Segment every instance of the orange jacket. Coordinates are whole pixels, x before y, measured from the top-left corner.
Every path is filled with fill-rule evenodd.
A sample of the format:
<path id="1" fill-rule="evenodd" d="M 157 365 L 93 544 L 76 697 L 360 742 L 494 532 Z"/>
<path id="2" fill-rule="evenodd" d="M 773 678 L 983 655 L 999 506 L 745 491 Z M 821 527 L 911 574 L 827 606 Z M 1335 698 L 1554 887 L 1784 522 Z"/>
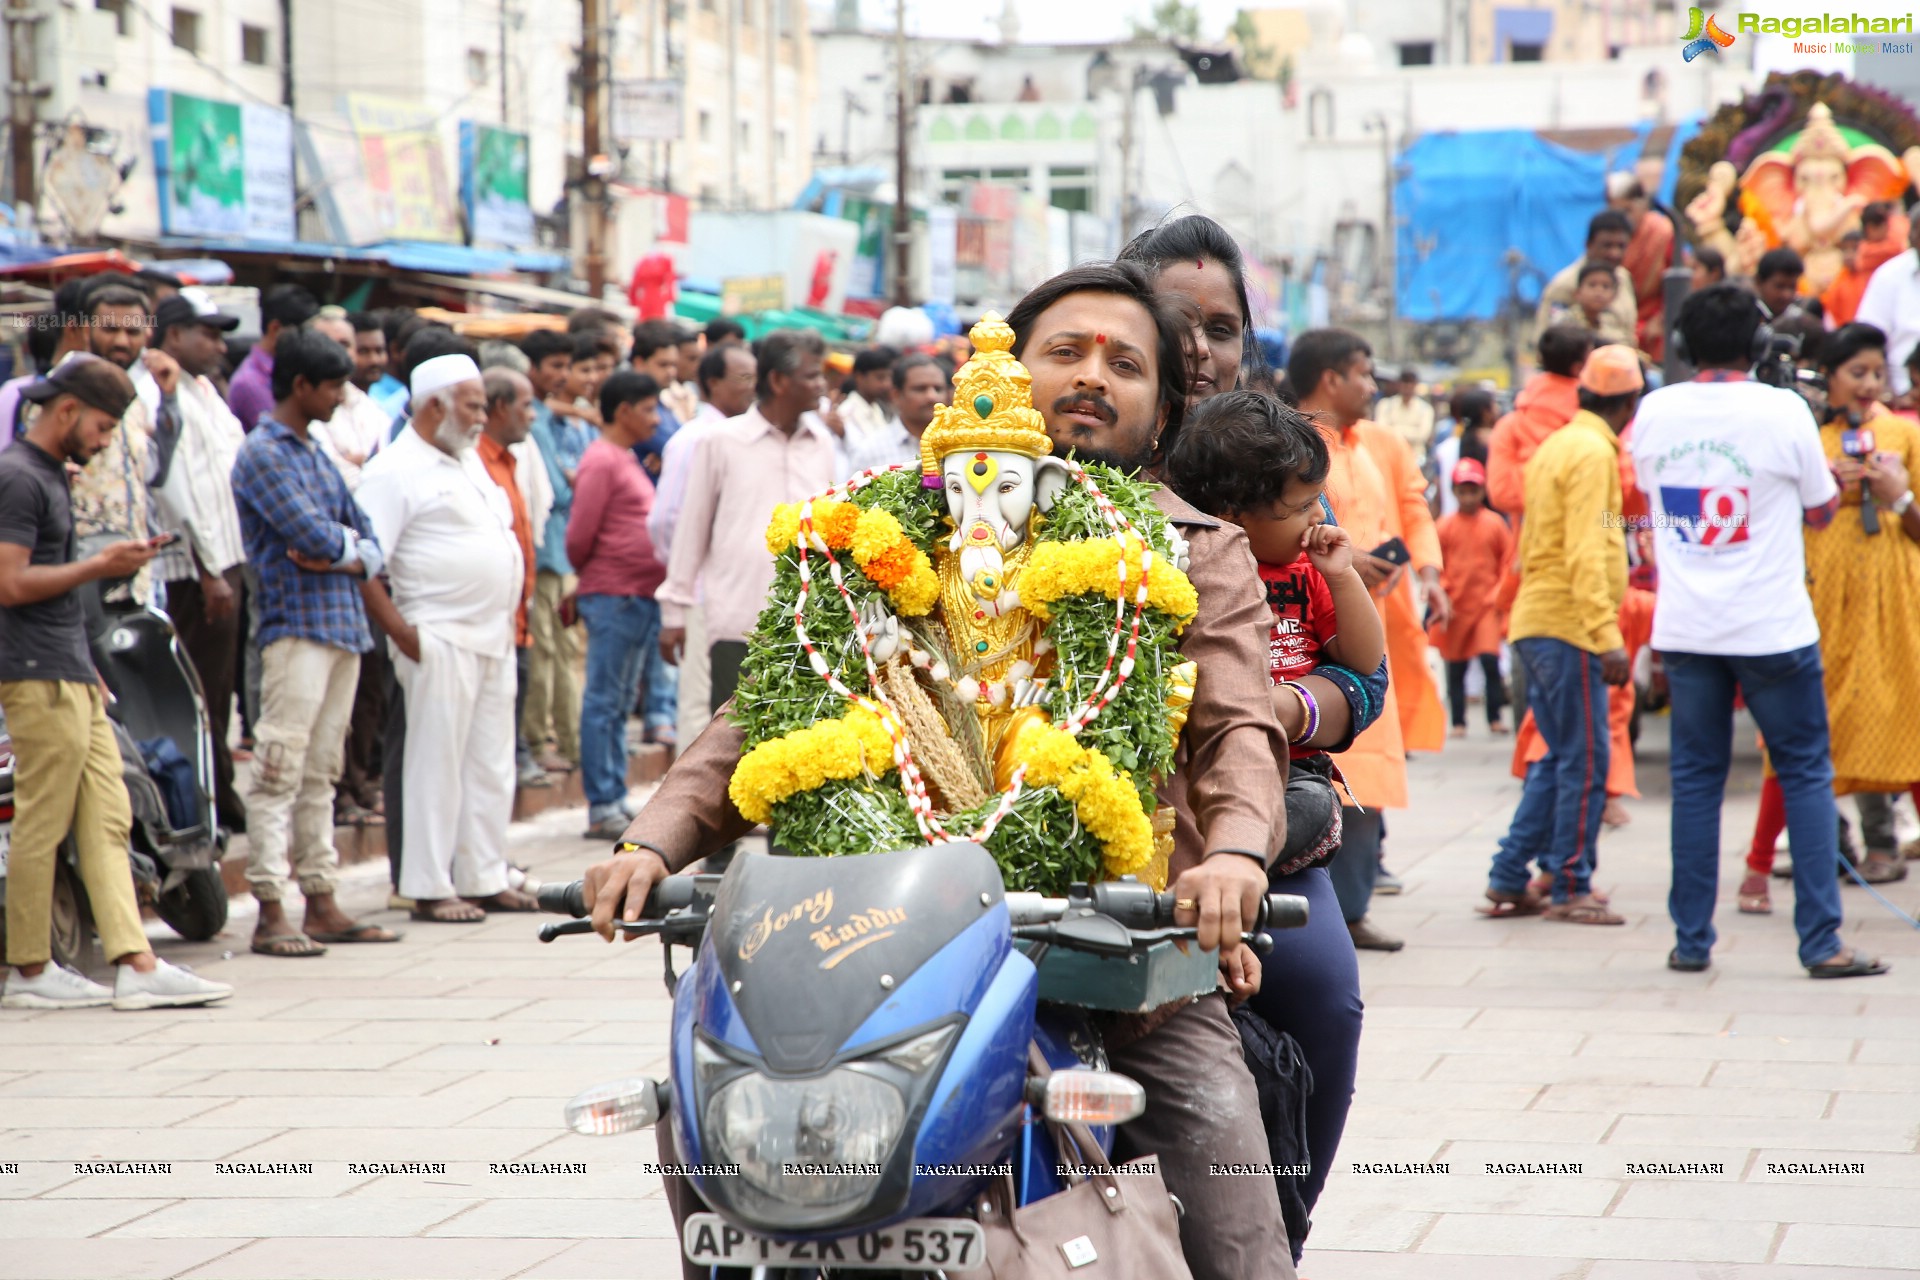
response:
<path id="1" fill-rule="evenodd" d="M 1496 509 L 1511 517 L 1518 517 L 1524 509 L 1524 466 L 1547 437 L 1569 421 L 1578 410 L 1577 381 L 1574 377 L 1541 372 L 1532 377 L 1517 396 L 1514 409 L 1497 422 L 1488 444 L 1488 499 Z"/>

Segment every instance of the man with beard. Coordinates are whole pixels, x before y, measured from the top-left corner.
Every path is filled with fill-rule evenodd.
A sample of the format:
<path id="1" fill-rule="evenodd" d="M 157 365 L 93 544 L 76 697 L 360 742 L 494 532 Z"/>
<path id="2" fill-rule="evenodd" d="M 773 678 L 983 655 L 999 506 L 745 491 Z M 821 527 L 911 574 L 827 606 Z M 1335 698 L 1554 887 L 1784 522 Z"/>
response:
<path id="1" fill-rule="evenodd" d="M 85 463 L 104 446 L 135 394 L 123 370 L 77 355 L 23 391 L 28 403 L 41 406 L 32 425 L 0 456 L 0 700 L 18 757 L 6 917 L 8 974 L 0 1008 L 50 1010 L 104 1006 L 131 1009 L 206 1004 L 231 996 L 231 987 L 201 979 L 155 958 L 143 931 L 126 853 L 131 817 L 120 758 L 88 647 L 77 586 L 129 575 L 155 555 L 151 540 L 123 540 L 77 561 L 65 467 Z M 51 961 L 49 936 L 57 857 L 70 834 L 105 954 L 119 970 L 111 990 Z"/>
<path id="2" fill-rule="evenodd" d="M 1267 888 L 1266 860 L 1284 837 L 1283 794 L 1287 742 L 1272 712 L 1266 643 L 1271 618 L 1243 532 L 1200 514 L 1163 488 L 1154 499 L 1190 546 L 1190 576 L 1199 596 L 1198 615 L 1181 638 L 1180 652 L 1201 668 L 1173 773 L 1159 790 L 1179 816 L 1170 868 L 1179 924 L 1197 925 L 1203 949 L 1240 936 Z M 1143 1083 L 1147 1113 L 1119 1130 L 1115 1158 L 1154 1152 L 1167 1185 L 1186 1207 L 1181 1242 L 1198 1280 L 1290 1280 L 1295 1275 L 1272 1177 L 1212 1177 L 1212 1164 L 1265 1165 L 1270 1158 L 1252 1080 L 1224 999 L 1217 994 L 1140 1018 L 1114 1019 L 1106 1034 L 1113 1068 Z M 1156 300 L 1150 276 L 1131 263 L 1077 267 L 1033 289 L 1008 318 L 1056 453 L 1136 471 L 1154 465 L 1177 434 L 1186 398 L 1186 319 Z M 610 939 L 615 913 L 636 920 L 650 890 L 661 878 L 747 832 L 748 824 L 725 796 L 740 755 L 742 732 L 723 714 L 687 751 L 623 835 L 622 853 L 587 870 L 584 890 L 597 928 Z M 1243 950 L 1228 946 L 1222 960 L 1238 995 L 1258 985 Z M 666 1190 L 679 1218 L 698 1207 L 685 1181 L 669 1178 Z M 659 1126 L 664 1161 L 672 1162 L 670 1126 Z"/>
<path id="3" fill-rule="evenodd" d="M 250 949 L 274 957 L 309 957 L 325 953 L 323 942 L 390 942 L 396 935 L 345 916 L 335 901 L 339 862 L 333 839 L 333 800 L 362 655 L 372 644 L 356 579 L 377 576 L 384 562 L 371 525 L 313 436 L 314 424 L 327 421 L 338 407 L 353 363 L 341 346 L 317 333 L 295 331 L 281 336 L 272 375 L 276 407 L 242 443 L 232 470 L 232 486 L 257 593 L 262 679 L 253 779 L 248 801 L 250 851 L 247 878 L 261 909 Z M 291 872 L 306 902 L 304 928 L 294 929 L 282 906 Z"/>
<path id="4" fill-rule="evenodd" d="M 196 292 L 171 297 L 156 308 L 154 335 L 159 351 L 179 365 L 180 373 L 168 393 L 143 365 L 133 380 L 154 419 L 156 444 L 171 457 L 165 475 L 153 479 L 152 493 L 164 527 L 182 537 L 159 556 L 157 568 L 165 584 L 167 611 L 199 675 L 212 731 L 217 807 L 221 824 L 236 833 L 246 831 L 246 810 L 236 790 L 228 740 L 242 623 L 239 606 L 246 553 L 231 484 L 232 466 L 247 433 L 207 378 L 219 369 L 224 350 L 224 335 L 239 323 Z"/>
<path id="5" fill-rule="evenodd" d="M 415 920 L 476 923 L 486 910 L 532 910 L 533 899 L 509 887 L 504 845 L 515 783 L 515 613 L 525 585 L 525 572 L 508 497 L 488 474 L 476 450 L 486 418 L 487 396 L 479 368 L 468 355 L 448 355 L 426 360 L 411 371 L 409 427 L 368 465 L 356 496 L 385 548 L 392 592 L 373 579 L 362 587 L 369 611 L 391 642 L 396 676 L 406 705 L 400 895 L 412 900 Z"/>
<path id="6" fill-rule="evenodd" d="M 347 480 L 350 489 L 357 487 L 361 470 L 386 440 L 393 416 L 379 406 L 365 390 L 385 371 L 384 333 L 375 326 L 370 335 L 357 330 L 352 320 L 336 308 L 327 308 L 311 322 L 309 327 L 337 342 L 354 357 L 354 372 L 345 386 L 343 404 L 317 434 Z M 380 342 L 377 361 L 370 352 L 363 358 L 361 340 L 370 337 Z"/>
<path id="7" fill-rule="evenodd" d="M 144 539 L 159 532 L 154 522 L 149 486 L 164 478 L 168 459 L 155 446 L 148 408 L 135 397 L 108 442 L 72 481 L 72 504 L 76 538 L 111 532 Z M 172 359 L 158 352 L 145 353 L 149 316 L 146 298 L 131 286 L 108 282 L 86 293 L 74 321 L 79 327 L 79 341 L 65 344 L 111 362 L 126 372 L 143 362 L 164 391 L 172 389 L 180 371 Z M 147 564 L 132 578 L 133 599 L 145 602 L 152 599 L 153 566 Z"/>

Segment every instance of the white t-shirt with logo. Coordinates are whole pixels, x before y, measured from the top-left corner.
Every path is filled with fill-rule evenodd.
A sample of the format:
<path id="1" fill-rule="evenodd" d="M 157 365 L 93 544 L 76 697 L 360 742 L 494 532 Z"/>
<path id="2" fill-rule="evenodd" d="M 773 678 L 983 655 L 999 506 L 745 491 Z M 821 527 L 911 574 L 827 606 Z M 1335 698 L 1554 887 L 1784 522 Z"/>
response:
<path id="1" fill-rule="evenodd" d="M 1646 395 L 1633 425 L 1631 450 L 1639 485 L 1652 504 L 1658 587 L 1651 645 L 1656 649 L 1741 657 L 1792 651 L 1818 642 L 1819 630 L 1805 584 L 1803 512 L 1831 501 L 1838 493 L 1809 408 L 1797 393 L 1749 381 L 1677 383 Z"/>

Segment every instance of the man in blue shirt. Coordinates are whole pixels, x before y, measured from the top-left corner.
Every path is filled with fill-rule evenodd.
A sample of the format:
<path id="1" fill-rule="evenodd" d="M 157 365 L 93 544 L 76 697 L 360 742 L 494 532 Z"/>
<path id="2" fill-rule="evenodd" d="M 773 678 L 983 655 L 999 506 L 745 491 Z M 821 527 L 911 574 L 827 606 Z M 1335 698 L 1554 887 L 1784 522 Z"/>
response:
<path id="1" fill-rule="evenodd" d="M 574 592 L 577 580 L 565 552 L 565 536 L 573 499 L 572 481 L 592 432 L 579 422 L 580 432 L 568 431 L 569 421 L 557 418 L 547 401 L 565 396 L 573 355 L 573 344 L 564 333 L 543 330 L 530 333 L 520 346 L 529 361 L 528 377 L 535 389 L 531 435 L 553 490 L 553 502 L 536 556 L 535 591 L 527 613 L 533 643 L 521 732 L 547 768 L 578 767 L 580 693 L 574 673 L 578 658 L 578 632 L 561 623 L 560 602 Z"/>
<path id="2" fill-rule="evenodd" d="M 271 377 L 276 408 L 249 435 L 233 465 L 232 482 L 249 562 L 257 573 L 261 590 L 258 639 L 263 669 L 260 716 L 255 726 L 255 772 L 249 797 L 249 884 L 261 907 L 251 950 L 276 957 L 323 954 L 325 942 L 389 942 L 398 935 L 348 918 L 335 901 L 339 864 L 333 841 L 333 798 L 362 655 L 372 644 L 358 583 L 383 567 L 370 522 L 354 501 L 338 469 L 310 436 L 310 425 L 332 417 L 355 365 L 346 350 L 325 335 L 301 330 L 280 335 Z M 304 929 L 293 929 L 281 903 L 291 874 L 296 876 L 306 903 Z"/>
<path id="3" fill-rule="evenodd" d="M 643 713 L 646 742 L 676 742 L 678 714 L 678 668 L 668 664 L 658 652 L 649 651 L 644 675 L 642 705 L 635 709 Z M 660 319 L 643 321 L 633 330 L 632 368 L 651 377 L 663 388 L 675 386 L 679 380 L 679 346 L 684 336 L 680 326 L 672 320 Z M 632 448 L 650 478 L 657 480 L 662 473 L 665 445 L 683 425 L 662 400 L 658 410 L 658 423 L 652 436 Z"/>

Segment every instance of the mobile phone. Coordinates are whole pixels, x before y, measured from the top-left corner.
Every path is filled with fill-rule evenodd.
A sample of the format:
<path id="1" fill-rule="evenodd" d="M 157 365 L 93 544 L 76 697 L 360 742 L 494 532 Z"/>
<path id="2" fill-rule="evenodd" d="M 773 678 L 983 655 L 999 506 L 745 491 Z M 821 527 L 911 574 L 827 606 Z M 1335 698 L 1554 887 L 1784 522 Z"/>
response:
<path id="1" fill-rule="evenodd" d="M 1398 566 L 1407 565 L 1411 559 L 1410 551 L 1402 539 L 1396 536 L 1372 549 L 1369 554 Z"/>
<path id="2" fill-rule="evenodd" d="M 148 540 L 149 545 L 157 550 L 167 547 L 179 541 L 182 536 L 177 532 L 168 532 L 154 536 Z"/>

